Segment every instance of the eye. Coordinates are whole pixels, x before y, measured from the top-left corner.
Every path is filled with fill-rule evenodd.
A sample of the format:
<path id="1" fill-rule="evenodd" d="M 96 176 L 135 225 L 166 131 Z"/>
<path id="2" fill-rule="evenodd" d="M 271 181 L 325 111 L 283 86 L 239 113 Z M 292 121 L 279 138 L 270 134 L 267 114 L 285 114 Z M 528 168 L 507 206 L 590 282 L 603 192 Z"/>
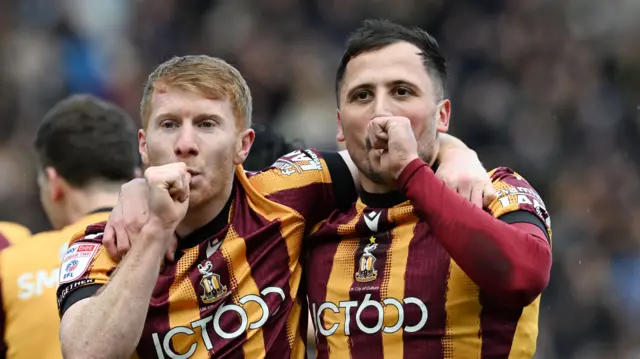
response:
<path id="1" fill-rule="evenodd" d="M 369 100 L 372 96 L 372 93 L 369 91 L 360 91 L 356 93 L 355 93 L 352 98 L 352 101 L 365 101 Z"/>
<path id="2" fill-rule="evenodd" d="M 206 119 L 198 123 L 198 127 L 203 128 L 210 129 L 216 127 L 217 127 L 218 123 L 214 120 L 210 119 Z"/>
<path id="3" fill-rule="evenodd" d="M 413 95 L 413 91 L 405 87 L 399 87 L 394 89 L 394 94 L 397 96 L 401 97 L 405 97 Z"/>
<path id="4" fill-rule="evenodd" d="M 163 120 L 160 125 L 162 128 L 171 129 L 176 128 L 178 127 L 178 123 L 176 121 L 172 120 Z"/>

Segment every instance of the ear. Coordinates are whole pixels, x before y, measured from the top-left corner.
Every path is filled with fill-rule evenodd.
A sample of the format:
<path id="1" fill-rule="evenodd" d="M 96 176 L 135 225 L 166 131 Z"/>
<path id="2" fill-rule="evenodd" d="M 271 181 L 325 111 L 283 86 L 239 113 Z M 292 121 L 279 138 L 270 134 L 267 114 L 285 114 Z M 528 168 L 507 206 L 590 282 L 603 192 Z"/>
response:
<path id="1" fill-rule="evenodd" d="M 149 160 L 148 156 L 146 138 L 146 134 L 144 130 L 140 129 L 138 132 L 139 151 L 141 158 L 141 160 L 145 168 L 149 166 Z"/>
<path id="2" fill-rule="evenodd" d="M 341 121 L 340 110 L 338 109 L 336 110 L 337 120 L 337 126 L 338 124 L 336 139 L 339 142 L 344 142 L 345 140 L 342 123 Z"/>
<path id="3" fill-rule="evenodd" d="M 66 182 L 57 172 L 54 168 L 49 166 L 44 169 L 44 175 L 46 178 L 46 185 L 48 188 L 48 192 L 51 197 L 51 201 L 55 203 L 59 201 L 63 198 L 65 193 L 68 186 Z"/>
<path id="4" fill-rule="evenodd" d="M 243 163 L 247 157 L 249 153 L 251 147 L 255 139 L 255 131 L 249 128 L 243 131 L 238 137 L 236 147 L 236 151 L 234 155 L 234 159 L 233 161 L 236 166 Z"/>
<path id="5" fill-rule="evenodd" d="M 444 133 L 448 132 L 450 118 L 451 112 L 451 102 L 447 99 L 443 99 L 438 105 L 438 109 L 436 114 L 437 118 L 436 127 L 437 131 Z"/>

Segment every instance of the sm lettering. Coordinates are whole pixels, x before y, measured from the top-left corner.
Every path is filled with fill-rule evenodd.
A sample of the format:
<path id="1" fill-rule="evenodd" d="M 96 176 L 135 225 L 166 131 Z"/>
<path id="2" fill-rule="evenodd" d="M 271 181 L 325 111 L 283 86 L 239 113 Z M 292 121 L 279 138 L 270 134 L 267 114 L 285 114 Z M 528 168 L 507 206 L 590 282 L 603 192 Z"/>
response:
<path id="1" fill-rule="evenodd" d="M 355 324 L 358 330 L 366 334 L 373 334 L 377 333 L 381 330 L 385 333 L 392 333 L 396 332 L 402 328 L 406 332 L 416 332 L 422 329 L 426 325 L 428 317 L 428 312 L 426 304 L 418 298 L 412 297 L 405 298 L 401 301 L 394 298 L 387 298 L 380 302 L 371 300 L 371 294 L 367 294 L 362 302 L 354 301 L 342 301 L 337 304 L 330 302 L 325 302 L 319 305 L 316 311 L 316 304 L 312 303 L 312 318 L 315 325 L 316 331 L 324 336 L 332 336 L 339 328 L 342 325 L 345 335 L 351 335 L 351 323 L 355 318 Z M 372 326 L 366 326 L 363 322 L 363 312 L 368 308 L 373 308 L 376 314 L 372 316 L 377 324 Z M 411 316 L 411 323 L 405 321 L 405 310 L 406 306 L 416 306 L 420 313 L 420 316 Z M 397 321 L 388 327 L 384 325 L 384 318 L 392 306 L 394 312 L 397 312 Z M 324 324 L 322 321 L 324 311 L 330 311 L 338 315 L 338 322 L 327 322 L 327 314 L 324 315 Z"/>
<path id="2" fill-rule="evenodd" d="M 50 271 L 39 270 L 34 273 L 23 273 L 17 278 L 17 282 L 19 290 L 18 297 L 21 300 L 27 300 L 34 296 L 41 296 L 46 289 L 53 289 L 55 290 L 58 285 L 59 272 L 59 268 L 56 268 Z"/>
<path id="3" fill-rule="evenodd" d="M 175 359 L 185 359 L 190 358 L 194 354 L 201 339 L 207 351 L 213 350 L 213 345 L 207 333 L 207 328 L 212 328 L 217 335 L 224 339 L 231 340 L 237 338 L 248 330 L 260 329 L 267 321 L 269 317 L 273 315 L 278 311 L 279 306 L 271 313 L 267 304 L 263 298 L 269 295 L 279 295 L 284 302 L 285 294 L 281 288 L 275 287 L 267 287 L 261 291 L 262 297 L 257 295 L 248 295 L 239 299 L 238 304 L 227 304 L 223 303 L 219 306 L 214 314 L 189 323 L 189 326 L 179 326 L 171 328 L 162 339 L 159 333 L 153 333 L 152 337 L 158 359 L 164 359 L 168 358 Z M 185 353 L 177 353 L 173 351 L 171 346 L 172 338 L 177 335 L 186 335 L 192 338 L 193 342 Z M 261 316 L 256 322 L 249 322 L 249 316 L 244 306 L 250 302 L 253 302 L 259 306 L 261 310 Z M 236 315 L 240 320 L 240 325 L 236 328 L 223 328 L 220 322 L 224 322 L 221 318 L 226 315 Z M 196 338 L 196 328 L 200 328 L 200 332 L 201 338 Z"/>

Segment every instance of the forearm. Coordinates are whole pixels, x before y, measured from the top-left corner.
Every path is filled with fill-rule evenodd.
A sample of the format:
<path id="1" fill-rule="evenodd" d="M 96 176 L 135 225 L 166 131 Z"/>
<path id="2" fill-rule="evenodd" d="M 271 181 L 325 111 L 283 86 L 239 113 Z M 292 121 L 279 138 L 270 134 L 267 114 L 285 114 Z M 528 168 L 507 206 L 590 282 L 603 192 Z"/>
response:
<path id="1" fill-rule="evenodd" d="M 398 183 L 412 203 L 419 217 L 426 221 L 438 240 L 456 263 L 484 292 L 510 305 L 524 306 L 536 298 L 548 284 L 551 262 L 550 247 L 546 239 L 518 229 L 495 218 L 445 186 L 421 160 L 413 160 L 399 176 Z"/>
<path id="2" fill-rule="evenodd" d="M 446 133 L 439 133 L 438 136 L 439 149 L 438 154 L 440 158 L 444 154 L 446 155 L 447 151 L 453 149 L 462 149 L 472 151 L 464 142 L 457 138 L 453 136 Z"/>
<path id="3" fill-rule="evenodd" d="M 90 298 L 86 305 L 82 306 L 77 312 L 71 313 L 73 306 L 64 314 L 61 326 L 61 342 L 65 358 L 128 358 L 133 354 L 141 336 L 152 292 L 158 277 L 160 261 L 164 253 L 162 245 L 163 240 L 152 241 L 147 238 L 139 238 L 138 240 L 151 245 L 133 247 L 120 264 L 109 283 L 95 296 Z M 153 235 L 144 230 L 139 236 L 145 237 Z M 70 318 L 65 318 L 68 314 L 72 314 Z"/>

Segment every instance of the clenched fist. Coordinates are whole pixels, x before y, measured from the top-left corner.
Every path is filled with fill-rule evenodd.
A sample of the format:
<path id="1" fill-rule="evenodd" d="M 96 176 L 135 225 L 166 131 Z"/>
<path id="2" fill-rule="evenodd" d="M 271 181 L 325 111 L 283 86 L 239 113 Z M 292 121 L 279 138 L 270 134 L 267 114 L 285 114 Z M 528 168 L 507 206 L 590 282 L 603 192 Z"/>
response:
<path id="1" fill-rule="evenodd" d="M 191 177 L 184 163 L 180 162 L 162 166 L 152 167 L 148 168 L 145 172 L 145 178 L 148 184 L 149 190 L 149 218 L 150 222 L 162 226 L 163 229 L 170 229 L 175 230 L 176 227 L 184 217 L 187 211 L 189 203 L 189 184 Z"/>
<path id="2" fill-rule="evenodd" d="M 376 171 L 386 173 L 395 180 L 397 179 L 404 168 L 412 161 L 418 157 L 418 148 L 416 139 L 411 126 L 410 120 L 404 117 L 379 117 L 372 120 L 368 123 L 368 138 L 373 150 L 371 157 L 372 165 Z"/>
<path id="3" fill-rule="evenodd" d="M 175 228 L 184 217 L 188 208 L 190 175 L 186 170 L 185 163 L 176 163 L 163 166 L 151 167 L 145 172 L 145 179 L 135 179 L 122 186 L 117 204 L 111 213 L 104 232 L 103 243 L 109 254 L 114 260 L 119 260 L 129 251 L 141 232 L 143 227 L 149 225 L 155 228 L 154 232 L 170 241 L 167 245 L 166 256 L 167 260 L 173 260 L 177 243 L 174 234 Z"/>

